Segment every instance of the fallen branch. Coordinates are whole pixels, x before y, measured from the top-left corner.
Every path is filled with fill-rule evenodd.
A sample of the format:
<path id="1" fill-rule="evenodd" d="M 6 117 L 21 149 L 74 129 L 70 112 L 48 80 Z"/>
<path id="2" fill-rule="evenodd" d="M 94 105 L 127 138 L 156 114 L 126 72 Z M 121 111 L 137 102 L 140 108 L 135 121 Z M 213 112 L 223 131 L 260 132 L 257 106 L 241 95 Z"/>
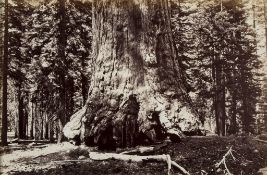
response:
<path id="1" fill-rule="evenodd" d="M 89 159 L 81 160 L 73 160 L 69 159 L 71 160 L 67 160 L 55 161 L 52 162 L 56 163 L 60 163 L 73 162 L 91 162 L 93 161 Z"/>
<path id="2" fill-rule="evenodd" d="M 224 165 L 225 169 L 226 170 L 228 175 L 233 175 L 229 170 L 226 164 L 226 158 L 227 156 L 231 156 L 235 161 L 237 159 L 233 156 L 232 151 L 232 147 L 230 147 L 230 148 L 223 157 L 220 162 L 219 162 L 214 165 L 218 168 L 222 163 Z"/>
<path id="3" fill-rule="evenodd" d="M 174 161 L 171 161 L 171 165 L 177 168 L 185 174 L 188 175 L 190 175 L 190 173 L 181 166 Z"/>
<path id="4" fill-rule="evenodd" d="M 187 175 L 189 175 L 191 174 L 187 171 L 181 166 L 176 163 L 177 162 L 171 161 L 170 155 L 152 155 L 148 156 L 130 155 L 123 154 L 109 153 L 104 153 L 94 152 L 90 152 L 89 155 L 89 157 L 93 160 L 99 161 L 104 160 L 110 160 L 110 159 L 126 161 L 131 162 L 150 162 L 166 162 L 168 166 L 168 175 L 170 174 L 171 166 L 178 168 L 180 171 Z"/>
<path id="5" fill-rule="evenodd" d="M 129 155 L 122 154 L 110 153 L 103 153 L 95 152 L 91 152 L 90 151 L 89 156 L 92 160 L 104 160 L 113 159 L 125 161 L 129 161 L 138 162 L 150 160 L 153 161 L 166 161 L 166 155 L 153 155 L 147 156 Z"/>
<path id="6" fill-rule="evenodd" d="M 267 144 L 267 141 L 259 139 L 253 139 L 256 141 Z"/>
<path id="7" fill-rule="evenodd" d="M 11 140 L 7 143 L 11 143 L 9 144 L 14 143 L 23 144 L 26 143 L 24 144 L 31 143 L 43 143 L 43 144 L 47 143 L 51 143 L 51 141 L 49 140 L 32 140 L 18 139 L 17 138 L 12 140 Z"/>
<path id="8" fill-rule="evenodd" d="M 165 142 L 164 144 L 156 145 L 153 147 L 154 146 L 146 147 L 139 147 L 135 149 L 127 151 L 122 152 L 119 154 L 128 154 L 139 153 L 141 154 L 154 152 L 162 148 L 167 146 L 167 145 Z"/>
<path id="9" fill-rule="evenodd" d="M 144 154 L 142 153 L 147 153 L 154 152 L 154 147 L 141 147 L 131 150 L 122 152 L 119 154 L 128 154 L 139 153 Z"/>
<path id="10" fill-rule="evenodd" d="M 170 155 L 166 155 L 167 163 L 167 165 L 168 175 L 170 175 L 171 167 L 171 159 Z"/>
<path id="11" fill-rule="evenodd" d="M 46 145 L 28 145 L 25 147 L 30 148 L 44 148 L 48 146 Z"/>

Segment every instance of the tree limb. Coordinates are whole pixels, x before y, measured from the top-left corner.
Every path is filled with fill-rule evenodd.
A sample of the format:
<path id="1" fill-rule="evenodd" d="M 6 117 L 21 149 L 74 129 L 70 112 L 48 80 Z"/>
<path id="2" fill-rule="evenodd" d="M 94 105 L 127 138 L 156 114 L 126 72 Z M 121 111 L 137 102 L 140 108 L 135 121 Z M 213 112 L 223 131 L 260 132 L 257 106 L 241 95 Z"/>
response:
<path id="1" fill-rule="evenodd" d="M 253 139 L 256 141 L 267 144 L 267 141 L 265 140 L 257 139 Z"/>
<path id="2" fill-rule="evenodd" d="M 233 175 L 229 170 L 226 164 L 226 158 L 227 156 L 231 156 L 235 161 L 237 159 L 233 156 L 232 151 L 232 145 L 230 148 L 223 157 L 220 162 L 219 162 L 214 165 L 218 168 L 222 163 L 224 165 L 225 169 L 226 170 L 228 175 Z"/>
<path id="3" fill-rule="evenodd" d="M 168 165 L 168 175 L 170 174 L 171 166 L 178 168 L 184 174 L 189 175 L 191 174 L 187 171 L 181 166 L 176 163 L 177 162 L 171 161 L 171 159 L 169 155 L 162 154 L 164 155 L 151 155 L 147 156 L 131 155 L 122 154 L 112 153 L 105 153 L 93 152 L 89 152 L 89 157 L 93 160 L 99 161 L 104 160 L 109 160 L 111 159 L 134 162 L 141 162 L 145 161 L 156 162 L 166 162 Z"/>
<path id="4" fill-rule="evenodd" d="M 120 154 L 126 154 L 141 153 L 139 154 L 154 152 L 158 150 L 167 146 L 167 143 L 163 143 L 163 144 L 156 145 L 154 146 L 144 147 L 140 147 L 130 150 L 121 152 Z"/>

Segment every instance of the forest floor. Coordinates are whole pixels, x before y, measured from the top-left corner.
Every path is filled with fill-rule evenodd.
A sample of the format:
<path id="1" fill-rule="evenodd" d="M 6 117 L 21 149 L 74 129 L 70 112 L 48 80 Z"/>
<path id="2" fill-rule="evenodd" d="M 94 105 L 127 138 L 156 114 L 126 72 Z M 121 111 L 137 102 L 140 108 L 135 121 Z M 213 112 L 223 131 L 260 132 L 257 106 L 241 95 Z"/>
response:
<path id="1" fill-rule="evenodd" d="M 1 162 L 0 169 L 2 174 L 29 175 L 68 175 L 77 174 L 81 175 L 116 174 L 147 174 L 160 175 L 167 174 L 167 167 L 166 162 L 146 162 L 138 163 L 115 160 L 95 161 L 90 159 L 88 151 L 97 151 L 97 149 L 83 146 L 75 146 L 67 142 L 61 144 L 27 145 L 20 145 L 12 144 L 8 147 L 2 147 L 0 150 Z M 190 137 L 180 143 L 170 143 L 165 147 L 160 149 L 153 153 L 153 155 L 169 154 L 171 159 L 190 172 L 191 175 L 215 175 L 227 174 L 226 168 L 223 164 L 216 168 L 216 163 L 220 162 L 231 147 L 234 158 L 229 154 L 225 158 L 225 162 L 229 171 L 235 175 L 260 175 L 259 170 L 267 166 L 267 143 L 256 141 L 254 137 L 224 137 L 208 136 L 206 137 Z M 172 169 L 171 174 L 182 174 L 178 169 Z"/>

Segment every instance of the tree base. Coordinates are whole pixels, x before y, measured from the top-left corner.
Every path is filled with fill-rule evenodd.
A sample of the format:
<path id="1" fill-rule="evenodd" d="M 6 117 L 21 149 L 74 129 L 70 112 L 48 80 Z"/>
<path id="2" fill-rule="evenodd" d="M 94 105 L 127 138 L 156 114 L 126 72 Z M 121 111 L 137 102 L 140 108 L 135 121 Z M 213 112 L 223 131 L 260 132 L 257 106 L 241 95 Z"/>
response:
<path id="1" fill-rule="evenodd" d="M 114 100 L 109 100 L 108 103 L 104 101 L 100 105 L 95 99 L 95 103 L 88 104 L 71 117 L 71 121 L 64 127 L 64 135 L 71 140 L 72 143 L 78 145 L 82 143 L 88 146 L 98 146 L 100 150 L 116 150 L 116 148 L 134 147 L 137 145 L 150 145 L 168 138 L 173 142 L 180 142 L 185 137 L 181 130 L 175 128 L 168 118 L 166 111 L 152 110 L 148 103 L 144 109 L 144 103 L 141 111 L 141 107 L 136 95 L 130 95 L 124 101 L 119 98 L 114 103 Z"/>

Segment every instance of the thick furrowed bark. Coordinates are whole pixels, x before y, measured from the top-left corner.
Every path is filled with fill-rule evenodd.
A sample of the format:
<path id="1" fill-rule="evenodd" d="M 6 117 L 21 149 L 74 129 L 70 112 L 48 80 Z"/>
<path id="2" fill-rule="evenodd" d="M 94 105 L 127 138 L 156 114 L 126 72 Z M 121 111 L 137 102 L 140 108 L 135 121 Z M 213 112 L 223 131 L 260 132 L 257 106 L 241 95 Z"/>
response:
<path id="1" fill-rule="evenodd" d="M 138 132 L 147 133 L 152 132 L 154 126 L 158 124 L 154 117 L 166 120 L 162 128 L 167 133 L 172 127 L 170 122 L 166 122 L 167 118 L 177 118 L 178 111 L 185 101 L 185 89 L 182 83 L 180 70 L 172 39 L 170 27 L 170 20 L 168 8 L 168 2 L 165 0 L 99 0 L 93 2 L 93 70 L 88 100 L 84 108 L 80 111 L 76 113 L 70 123 L 78 123 L 76 129 L 68 123 L 65 128 L 65 135 L 69 138 L 73 138 L 81 135 L 81 140 L 89 144 L 108 145 L 113 144 L 120 147 L 130 147 L 136 145 Z"/>

